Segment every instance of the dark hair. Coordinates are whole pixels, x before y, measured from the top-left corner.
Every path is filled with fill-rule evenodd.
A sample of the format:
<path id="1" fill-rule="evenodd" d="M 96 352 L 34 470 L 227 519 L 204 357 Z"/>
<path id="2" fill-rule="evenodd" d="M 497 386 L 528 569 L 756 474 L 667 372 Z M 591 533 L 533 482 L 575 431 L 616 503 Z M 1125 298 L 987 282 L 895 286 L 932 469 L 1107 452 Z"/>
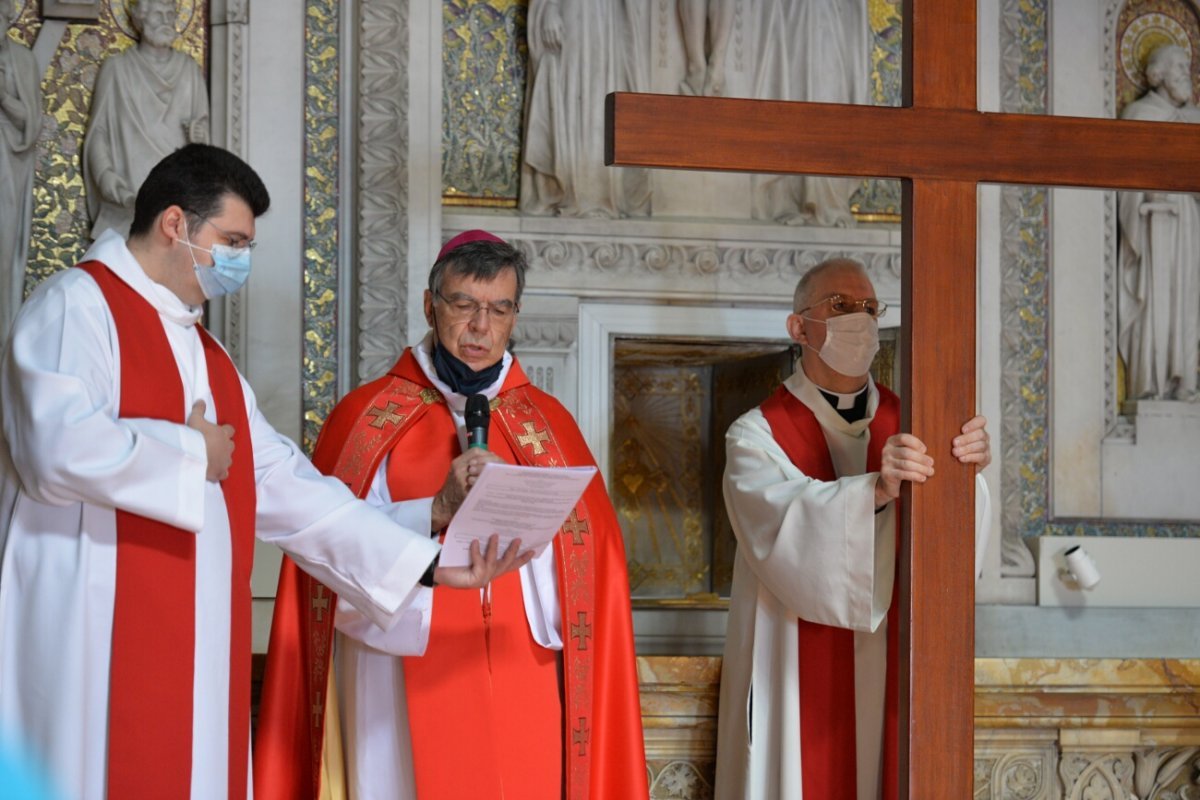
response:
<path id="1" fill-rule="evenodd" d="M 429 289 L 434 295 L 439 295 L 446 274 L 483 281 L 491 281 L 507 268 L 515 272 L 517 283 L 515 302 L 519 303 L 524 287 L 527 262 L 523 254 L 511 245 L 501 242 L 482 240 L 460 245 L 434 264 L 429 276 Z"/>
<path id="2" fill-rule="evenodd" d="M 201 144 L 188 144 L 165 157 L 153 167 L 138 191 L 130 236 L 137 236 L 149 231 L 160 214 L 170 206 L 177 205 L 196 217 L 207 218 L 219 214 L 226 194 L 234 194 L 247 204 L 256 218 L 266 212 L 270 203 L 270 197 L 261 179 L 249 165 L 237 156 L 219 147 Z"/>

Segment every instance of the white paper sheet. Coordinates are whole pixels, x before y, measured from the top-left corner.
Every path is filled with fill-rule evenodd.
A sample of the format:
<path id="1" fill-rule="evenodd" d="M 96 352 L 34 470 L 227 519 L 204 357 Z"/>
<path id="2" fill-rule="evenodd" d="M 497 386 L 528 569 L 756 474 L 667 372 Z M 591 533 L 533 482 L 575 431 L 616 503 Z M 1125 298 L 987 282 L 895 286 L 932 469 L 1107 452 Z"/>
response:
<path id="1" fill-rule="evenodd" d="M 515 537 L 522 539 L 522 551 L 532 549 L 539 555 L 553 539 L 596 473 L 596 467 L 546 468 L 487 463 L 449 525 L 439 560 L 440 567 L 469 565 L 469 545 L 479 539 L 484 547 L 491 534 L 499 534 L 501 553 Z"/>

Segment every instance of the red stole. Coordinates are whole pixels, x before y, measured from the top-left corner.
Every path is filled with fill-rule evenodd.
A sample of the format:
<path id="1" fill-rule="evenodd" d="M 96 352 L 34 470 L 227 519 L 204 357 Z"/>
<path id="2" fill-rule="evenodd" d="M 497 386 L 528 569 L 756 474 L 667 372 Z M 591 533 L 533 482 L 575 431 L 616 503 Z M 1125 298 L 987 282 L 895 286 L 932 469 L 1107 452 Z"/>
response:
<path id="1" fill-rule="evenodd" d="M 557 674 L 557 653 L 535 643 L 526 618 L 520 576 L 514 571 L 494 581 L 481 601 L 481 591 L 435 587 L 430 641 L 423 656 L 403 659 L 409 724 L 418 798 L 561 798 L 562 786 L 562 713 Z M 445 406 L 437 406 L 391 450 L 387 478 L 391 497 L 396 500 L 431 496 L 440 489 L 452 459 L 461 452 L 453 418 Z M 498 424 L 492 426 L 489 449 L 509 463 L 521 462 Z M 471 770 L 461 769 L 462 754 L 471 753 Z"/>
<path id="2" fill-rule="evenodd" d="M 565 772 L 560 778 L 568 798 L 646 798 L 647 787 L 623 541 L 602 481 L 594 479 L 555 543 L 564 634 L 562 698 L 548 697 L 554 656 L 532 644 L 516 573 L 493 583 L 490 634 L 494 669 L 507 670 L 499 662 L 515 656 L 513 669 L 499 679 L 510 683 L 518 670 L 533 670 L 532 697 L 509 697 L 497 689 L 501 702 L 490 707 L 491 720 L 479 721 L 475 710 L 439 741 L 427 742 L 417 728 L 447 725 L 458 716 L 443 709 L 433 715 L 422 696 L 431 682 L 416 675 L 426 666 L 414 657 L 405 664 L 419 793 L 448 791 L 425 783 L 421 759 L 428 746 L 451 746 L 463 753 L 464 726 L 488 725 L 473 732 L 486 735 L 494 721 L 503 736 L 543 745 L 519 720 L 504 718 L 515 705 L 534 703 L 534 725 L 544 725 L 550 708 L 561 703 L 561 717 L 554 720 L 553 739 L 562 743 Z M 285 559 L 276 605 L 256 748 L 255 792 L 257 799 L 319 797 L 324 715 L 323 695 L 328 677 L 332 626 L 330 593 Z M 389 487 L 396 499 L 435 493 L 459 444 L 448 414 L 441 408 L 426 408 L 443 402 L 408 350 L 387 375 L 351 393 L 338 404 L 319 438 L 314 463 L 345 481 L 361 496 L 365 494 L 384 456 L 390 452 Z M 554 399 L 532 386 L 518 365 L 513 365 L 492 410 L 491 447 L 517 463 L 553 466 L 594 463 L 572 419 Z M 483 609 L 478 592 L 437 589 L 429 655 L 463 630 L 472 670 L 482 667 Z M 493 742 L 499 756 L 471 750 L 471 770 L 458 769 L 443 777 L 453 781 L 452 796 L 469 796 L 461 788 L 469 773 L 516 752 L 516 741 Z M 371 425 L 389 416 L 386 436 Z M 507 797 L 526 796 L 506 785 Z"/>
<path id="3" fill-rule="evenodd" d="M 181 798 L 191 795 L 195 595 L 195 538 L 196 534 L 116 508 L 117 558 L 109 704 L 107 778 L 107 797 Z M 236 369 L 223 349 L 198 324 L 218 423 L 234 426 L 235 457 L 228 477 L 221 483 L 229 516 L 232 543 L 228 798 L 245 798 L 248 774 L 251 662 L 250 576 L 252 565 L 256 499 L 252 448 L 244 399 Z M 99 284 L 113 317 L 119 341 L 121 386 L 119 417 L 164 419 L 184 424 L 184 391 L 159 314 L 150 304 L 101 262 L 79 264 Z"/>
<path id="4" fill-rule="evenodd" d="M 857 800 L 856 759 L 846 757 L 857 752 L 856 737 L 854 667 L 854 631 L 798 620 L 801 761 L 803 797 L 833 800 Z M 782 385 L 761 407 L 775 439 L 801 473 L 822 481 L 837 480 L 823 430 L 812 411 Z M 897 797 L 898 785 L 897 715 L 898 709 L 898 625 L 895 583 L 887 618 L 887 677 L 884 724 L 883 770 L 883 798 L 887 800 Z M 880 469 L 881 451 L 887 439 L 899 430 L 899 399 L 889 389 L 879 386 L 879 406 L 870 425 L 866 473 Z"/>

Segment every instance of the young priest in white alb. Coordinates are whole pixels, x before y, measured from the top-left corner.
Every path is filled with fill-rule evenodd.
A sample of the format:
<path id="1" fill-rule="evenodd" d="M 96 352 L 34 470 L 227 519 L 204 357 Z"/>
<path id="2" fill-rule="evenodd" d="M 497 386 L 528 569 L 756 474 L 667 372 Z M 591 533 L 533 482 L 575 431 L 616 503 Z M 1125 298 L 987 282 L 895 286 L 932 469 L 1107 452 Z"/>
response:
<path id="1" fill-rule="evenodd" d="M 277 544 L 382 628 L 394 622 L 438 551 L 427 533 L 414 533 L 357 499 L 338 481 L 323 476 L 259 413 L 253 393 L 222 348 L 197 324 L 204 300 L 238 289 L 248 276 L 256 219 L 270 204 L 265 187 L 245 162 L 218 148 L 191 144 L 159 162 L 140 190 L 129 242 L 110 231 L 100 237 L 79 265 L 45 280 L 17 316 L 0 375 L 0 738 L 22 742 L 70 798 L 245 798 L 249 785 L 250 575 L 254 537 Z M 457 586 L 478 586 L 522 561 L 512 550 L 500 558 L 492 547 L 465 569 L 436 571 L 435 579 Z"/>

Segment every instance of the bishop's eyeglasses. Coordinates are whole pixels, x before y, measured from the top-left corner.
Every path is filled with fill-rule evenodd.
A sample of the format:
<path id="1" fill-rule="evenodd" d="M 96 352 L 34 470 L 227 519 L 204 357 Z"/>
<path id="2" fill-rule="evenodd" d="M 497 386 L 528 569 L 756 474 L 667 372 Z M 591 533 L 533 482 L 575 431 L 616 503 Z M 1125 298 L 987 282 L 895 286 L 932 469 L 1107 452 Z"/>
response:
<path id="1" fill-rule="evenodd" d="M 836 316 L 857 312 L 863 312 L 875 318 L 883 317 L 888 307 L 886 303 L 875 298 L 869 298 L 855 301 L 847 298 L 840 294 L 834 294 L 796 312 L 800 314 L 827 303 Z"/>
<path id="2" fill-rule="evenodd" d="M 506 323 L 512 320 L 519 311 L 519 304 L 506 300 L 499 301 L 494 303 L 482 303 L 474 298 L 464 295 L 457 294 L 449 298 L 437 291 L 436 295 L 448 309 L 450 319 L 455 322 L 474 319 L 481 309 L 486 309 L 487 315 L 491 322 Z"/>

